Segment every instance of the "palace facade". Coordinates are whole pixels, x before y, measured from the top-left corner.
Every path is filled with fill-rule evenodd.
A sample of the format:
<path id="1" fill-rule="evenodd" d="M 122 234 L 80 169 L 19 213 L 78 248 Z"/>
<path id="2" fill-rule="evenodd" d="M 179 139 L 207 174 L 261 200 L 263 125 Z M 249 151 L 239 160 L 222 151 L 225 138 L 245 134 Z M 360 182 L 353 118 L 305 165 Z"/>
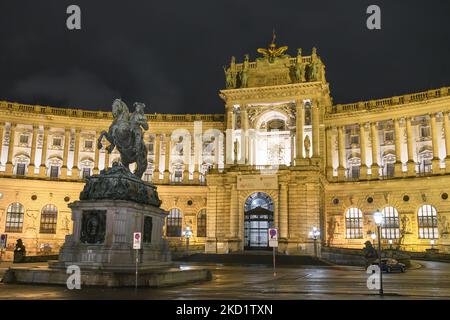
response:
<path id="1" fill-rule="evenodd" d="M 302 56 L 300 48 L 294 57 L 285 54 L 287 47 L 278 48 L 272 43 L 268 49 L 258 49 L 264 55 L 251 62 L 247 54 L 242 63 L 236 63 L 234 56 L 226 70 L 226 88 L 219 92 L 225 106 L 224 114 L 189 114 L 185 115 L 147 114 L 150 130 L 145 133 L 149 166 L 142 179 L 157 185 L 163 208 L 169 212 L 164 232 L 175 248 L 183 245 L 182 233 L 188 225 L 194 232 L 190 242 L 208 253 L 227 253 L 268 247 L 268 227 L 278 227 L 279 251 L 288 254 L 314 254 L 314 242 L 310 231 L 315 227 L 321 231 L 319 243 L 327 246 L 361 248 L 376 230 L 372 214 L 379 209 L 384 215 L 382 242 L 405 250 L 420 251 L 433 247 L 449 253 L 450 193 L 450 87 L 388 98 L 342 105 L 333 103 L 325 74 L 325 66 L 314 48 L 310 56 Z M 101 149 L 97 149 L 97 138 L 102 130 L 107 130 L 112 120 L 112 113 L 22 104 L 3 101 L 0 105 L 0 233 L 8 235 L 6 258 L 11 258 L 16 239 L 22 238 L 29 254 L 56 253 L 72 229 L 71 214 L 67 204 L 78 199 L 85 177 L 94 174 L 120 160 L 117 151 L 106 153 L 107 142 L 103 140 Z"/>

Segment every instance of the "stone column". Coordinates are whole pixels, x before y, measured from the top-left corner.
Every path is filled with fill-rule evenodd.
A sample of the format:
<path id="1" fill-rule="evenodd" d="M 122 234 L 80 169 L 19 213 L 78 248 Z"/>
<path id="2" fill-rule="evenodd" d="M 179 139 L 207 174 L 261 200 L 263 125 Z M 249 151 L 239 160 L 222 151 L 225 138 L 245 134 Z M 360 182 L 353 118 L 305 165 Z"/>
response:
<path id="1" fill-rule="evenodd" d="M 67 178 L 67 173 L 68 167 L 67 169 L 69 151 L 70 147 L 70 137 L 71 129 L 66 128 L 65 131 L 64 147 L 63 160 L 63 164 L 61 168 L 61 178 Z"/>
<path id="2" fill-rule="evenodd" d="M 433 153 L 432 166 L 432 170 L 433 174 L 436 174 L 440 172 L 439 148 L 438 135 L 436 121 L 436 115 L 437 114 L 433 113 L 430 115 L 431 121 L 431 125 L 432 143 Z"/>
<path id="3" fill-rule="evenodd" d="M 232 137 L 233 129 L 233 105 L 227 102 L 226 107 L 226 127 L 225 131 L 224 148 L 224 160 L 225 164 L 229 165 L 233 163 L 233 149 L 234 151 L 233 144 L 233 135 Z"/>
<path id="4" fill-rule="evenodd" d="M 194 132 L 193 137 L 194 137 L 193 141 L 194 145 L 194 155 L 193 162 L 194 160 L 193 177 L 193 182 L 195 183 L 199 183 L 200 181 L 200 166 L 202 162 L 203 141 L 203 137 L 202 126 L 200 126 L 195 123 L 194 124 Z M 217 152 L 215 153 L 215 158 L 217 157 Z M 217 147 L 215 150 L 217 151 Z M 214 163 L 216 163 L 215 159 Z"/>
<path id="5" fill-rule="evenodd" d="M 45 177 L 46 173 L 46 162 L 47 158 L 48 140 L 48 136 L 49 126 L 44 126 L 43 135 L 42 147 L 41 156 L 41 161 L 39 171 L 39 176 L 41 177 Z"/>
<path id="6" fill-rule="evenodd" d="M 446 172 L 449 173 L 450 173 L 450 127 L 449 114 L 448 112 L 444 112 L 443 115 L 444 121 L 445 139 L 446 153 L 445 164 Z"/>
<path id="7" fill-rule="evenodd" d="M 8 152 L 6 165 L 6 169 L 5 173 L 8 174 L 13 174 L 13 164 L 12 162 L 14 154 L 15 136 L 16 126 L 15 122 L 10 124 L 9 135 L 9 139 Z"/>
<path id="8" fill-rule="evenodd" d="M 394 170 L 394 176 L 397 177 L 401 177 L 402 175 L 402 167 L 403 167 L 401 159 L 401 136 L 399 119 L 394 119 L 395 137 L 395 148 L 396 160 Z"/>
<path id="9" fill-rule="evenodd" d="M 359 124 L 360 132 L 360 158 L 361 162 L 360 179 L 364 179 L 363 180 L 367 179 L 367 171 L 368 167 L 367 167 L 366 146 L 366 130 L 364 122 Z"/>
<path id="10" fill-rule="evenodd" d="M 320 111 L 319 107 L 318 100 L 314 100 L 312 104 L 312 144 L 313 150 L 312 157 L 317 159 L 320 155 L 320 118 L 319 120 L 320 115 Z"/>
<path id="11" fill-rule="evenodd" d="M 108 169 L 109 167 L 110 158 L 110 154 L 107 149 L 105 145 L 104 147 L 105 151 L 104 167 L 104 169 Z"/>
<path id="12" fill-rule="evenodd" d="M 170 174 L 169 170 L 170 160 L 170 155 L 171 143 L 170 138 L 171 140 L 170 134 L 166 134 L 165 136 L 164 134 L 165 152 L 165 158 L 164 177 L 164 183 L 169 183 L 170 181 Z"/>
<path id="13" fill-rule="evenodd" d="M 280 200 L 279 204 L 280 208 L 279 226 L 280 234 L 280 238 L 285 239 L 289 238 L 288 237 L 288 188 L 287 183 L 281 183 L 280 186 Z"/>
<path id="14" fill-rule="evenodd" d="M 39 132 L 39 126 L 37 125 L 33 125 L 33 133 L 32 142 L 30 159 L 30 163 L 28 169 L 28 175 L 30 176 L 34 176 L 35 172 L 35 163 L 37 144 L 37 139 Z"/>
<path id="15" fill-rule="evenodd" d="M 94 148 L 94 165 L 93 174 L 98 174 L 99 172 L 99 157 L 100 157 L 99 153 L 100 149 L 98 148 L 96 143 L 95 142 L 93 146 Z"/>
<path id="16" fill-rule="evenodd" d="M 407 168 L 407 172 L 408 176 L 415 176 L 416 172 L 415 171 L 415 164 L 414 160 L 413 151 L 414 140 L 411 121 L 411 117 L 407 117 L 406 119 L 407 137 L 407 151 L 408 155 Z"/>
<path id="17" fill-rule="evenodd" d="M 378 144 L 379 144 L 377 124 L 378 123 L 375 122 L 371 123 L 371 135 L 372 157 L 371 174 L 371 178 L 374 179 L 378 179 L 379 175 L 378 153 Z"/>
<path id="18" fill-rule="evenodd" d="M 344 127 L 339 125 L 338 130 L 338 152 L 339 156 L 338 175 L 338 180 L 342 181 L 343 180 L 345 179 L 345 168 L 344 166 L 346 162 L 345 138 L 344 133 Z"/>
<path id="19" fill-rule="evenodd" d="M 296 103 L 296 159 L 302 159 L 303 157 L 303 141 L 304 121 L 304 108 L 303 101 L 301 100 L 297 100 Z"/>
<path id="20" fill-rule="evenodd" d="M 238 193 L 237 188 L 235 183 L 234 182 L 231 186 L 231 190 L 230 195 L 231 195 L 230 204 L 230 234 L 231 238 L 237 238 L 238 236 L 238 224 L 239 212 L 238 197 Z"/>
<path id="21" fill-rule="evenodd" d="M 333 129 L 329 127 L 328 126 L 325 130 L 326 140 L 326 172 L 328 180 L 331 181 L 333 178 L 333 153 L 332 144 L 334 136 L 333 135 Z"/>
<path id="22" fill-rule="evenodd" d="M 248 125 L 249 127 L 248 120 L 247 109 L 247 105 L 244 105 L 241 111 L 241 122 L 242 128 L 241 132 L 242 146 L 241 148 L 243 156 L 243 160 L 244 164 L 248 164 L 248 149 L 249 151 L 248 142 L 248 136 L 247 138 L 248 132 Z"/>
<path id="23" fill-rule="evenodd" d="M 157 183 L 159 182 L 160 168 L 159 170 L 160 156 L 160 136 L 159 134 L 155 134 L 154 151 L 154 171 L 152 181 L 153 179 L 153 183 Z"/>
<path id="24" fill-rule="evenodd" d="M 72 169 L 72 178 L 75 179 L 79 179 L 79 170 L 78 166 L 79 152 L 80 138 L 80 134 L 81 130 L 79 129 L 75 129 L 74 148 L 73 164 Z"/>

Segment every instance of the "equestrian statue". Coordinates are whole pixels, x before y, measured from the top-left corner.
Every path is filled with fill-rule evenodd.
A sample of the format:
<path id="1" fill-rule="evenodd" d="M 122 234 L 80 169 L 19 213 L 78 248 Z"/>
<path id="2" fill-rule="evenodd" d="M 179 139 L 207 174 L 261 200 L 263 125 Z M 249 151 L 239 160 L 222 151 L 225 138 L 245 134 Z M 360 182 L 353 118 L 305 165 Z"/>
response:
<path id="1" fill-rule="evenodd" d="M 144 113 L 145 104 L 141 103 L 134 103 L 135 111 L 130 114 L 128 107 L 121 99 L 115 99 L 112 105 L 112 109 L 113 121 L 108 131 L 102 131 L 97 142 L 97 146 L 100 150 L 103 147 L 102 142 L 103 136 L 111 144 L 106 148 L 106 152 L 111 153 L 116 147 L 120 154 L 120 160 L 123 166 L 129 170 L 129 165 L 136 162 L 136 168 L 134 172 L 135 176 L 140 179 L 147 168 L 147 148 L 143 139 L 143 130 L 149 130 L 148 122 Z"/>

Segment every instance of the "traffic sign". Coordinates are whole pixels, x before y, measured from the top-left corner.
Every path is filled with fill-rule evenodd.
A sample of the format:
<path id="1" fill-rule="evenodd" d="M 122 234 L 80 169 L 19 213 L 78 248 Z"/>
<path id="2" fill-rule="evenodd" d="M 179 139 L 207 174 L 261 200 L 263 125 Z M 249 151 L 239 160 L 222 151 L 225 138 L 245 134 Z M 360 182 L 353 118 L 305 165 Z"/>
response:
<path id="1" fill-rule="evenodd" d="M 278 247 L 278 232 L 276 228 L 270 228 L 268 229 L 269 241 L 269 247 Z"/>
<path id="2" fill-rule="evenodd" d="M 141 249 L 141 232 L 134 232 L 133 237 L 133 249 Z"/>

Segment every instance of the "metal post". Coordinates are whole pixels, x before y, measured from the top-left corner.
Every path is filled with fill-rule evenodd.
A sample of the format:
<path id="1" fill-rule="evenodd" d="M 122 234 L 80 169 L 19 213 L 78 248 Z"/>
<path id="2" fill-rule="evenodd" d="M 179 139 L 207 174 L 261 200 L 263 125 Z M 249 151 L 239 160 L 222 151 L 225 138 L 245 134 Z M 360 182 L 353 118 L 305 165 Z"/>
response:
<path id="1" fill-rule="evenodd" d="M 317 257 L 317 240 L 315 236 L 314 239 L 314 256 Z"/>
<path id="2" fill-rule="evenodd" d="M 135 278 L 135 288 L 137 291 L 138 283 L 138 249 L 136 249 L 135 252 L 136 263 Z"/>
<path id="3" fill-rule="evenodd" d="M 381 248 L 381 226 L 379 225 L 377 226 L 378 232 L 378 250 L 379 260 L 380 278 L 380 287 L 379 294 L 382 295 L 383 295 L 383 290 L 382 273 L 382 265 Z"/>
<path id="4" fill-rule="evenodd" d="M 189 239 L 191 238 L 187 237 L 186 238 L 186 256 L 189 256 Z"/>
<path id="5" fill-rule="evenodd" d="M 276 276 L 276 266 L 275 259 L 276 255 L 275 251 L 275 247 L 273 247 L 273 275 Z"/>

